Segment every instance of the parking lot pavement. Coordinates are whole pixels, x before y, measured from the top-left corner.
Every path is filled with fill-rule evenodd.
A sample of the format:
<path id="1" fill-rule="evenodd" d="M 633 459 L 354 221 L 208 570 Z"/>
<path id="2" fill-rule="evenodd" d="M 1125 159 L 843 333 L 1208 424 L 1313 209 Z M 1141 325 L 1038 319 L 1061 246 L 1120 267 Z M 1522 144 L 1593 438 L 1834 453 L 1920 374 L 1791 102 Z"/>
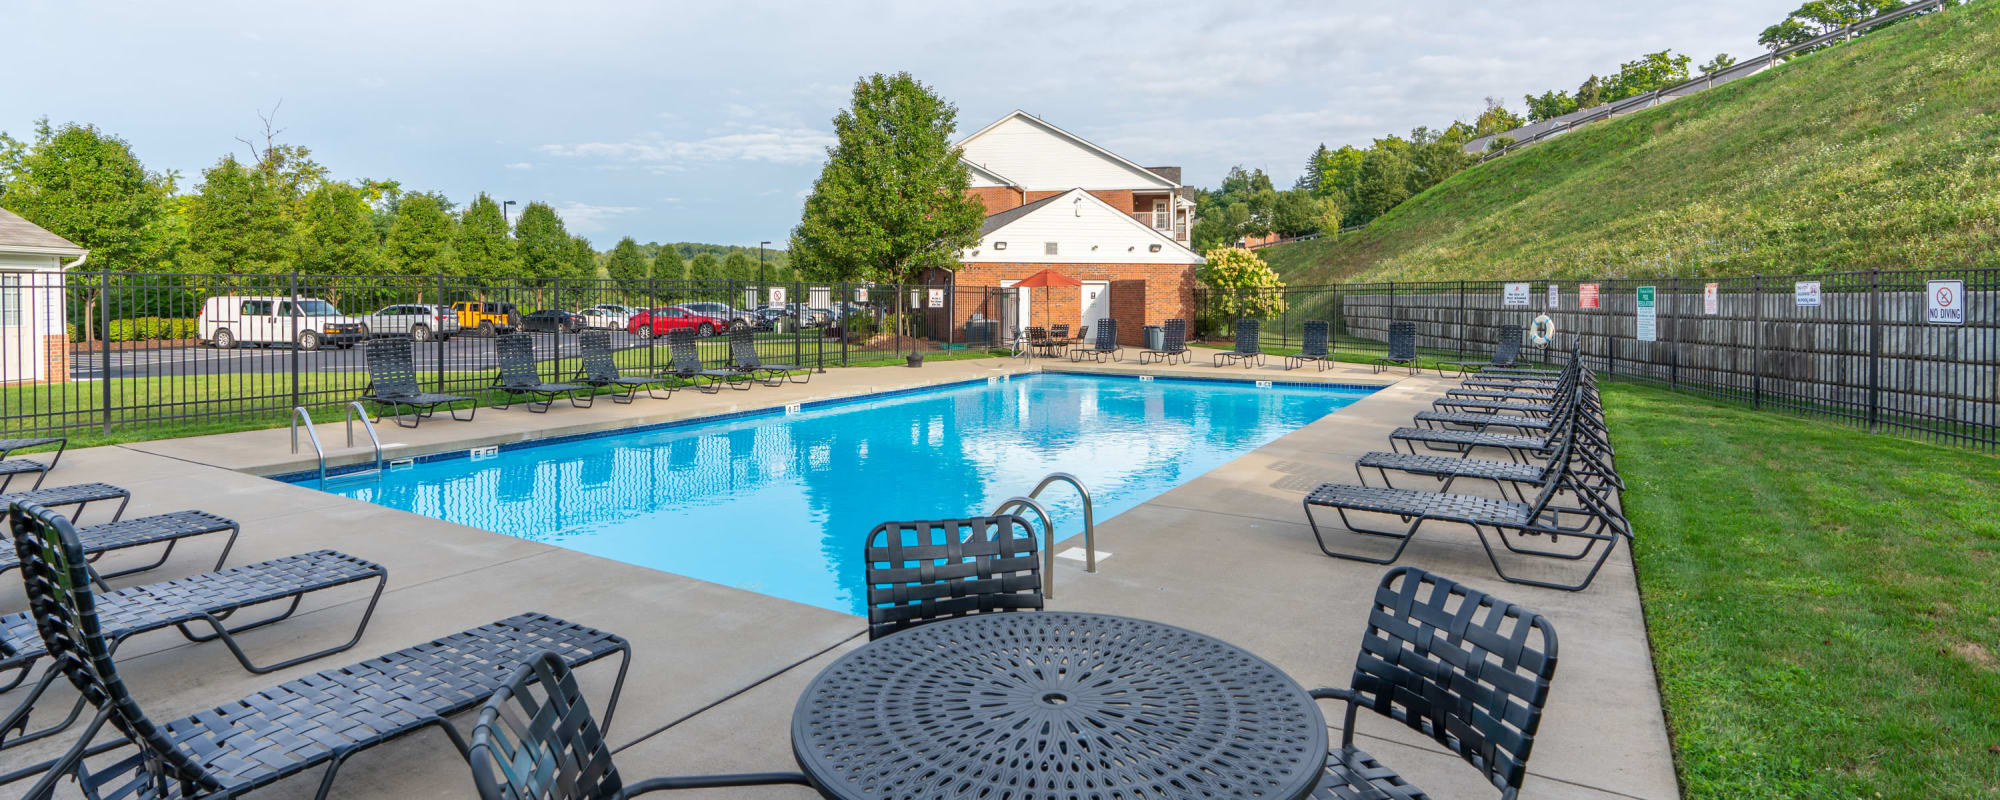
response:
<path id="1" fill-rule="evenodd" d="M 111 378 L 143 378 L 228 373 L 279 373 L 292 371 L 295 356 L 300 370 L 316 372 L 366 371 L 365 345 L 344 349 L 328 345 L 314 351 L 297 351 L 289 347 L 240 346 L 227 351 L 202 345 L 151 348 L 113 349 L 108 355 Z M 412 349 L 418 369 L 435 369 L 441 360 L 447 370 L 489 370 L 495 365 L 493 340 L 472 336 L 457 336 L 442 342 L 419 343 Z M 570 334 L 534 333 L 536 358 L 544 360 L 578 355 L 577 336 Z M 99 352 L 71 355 L 71 380 L 94 380 L 105 376 L 107 354 Z M 612 331 L 612 345 L 616 350 L 648 346 L 648 340 L 622 331 Z"/>

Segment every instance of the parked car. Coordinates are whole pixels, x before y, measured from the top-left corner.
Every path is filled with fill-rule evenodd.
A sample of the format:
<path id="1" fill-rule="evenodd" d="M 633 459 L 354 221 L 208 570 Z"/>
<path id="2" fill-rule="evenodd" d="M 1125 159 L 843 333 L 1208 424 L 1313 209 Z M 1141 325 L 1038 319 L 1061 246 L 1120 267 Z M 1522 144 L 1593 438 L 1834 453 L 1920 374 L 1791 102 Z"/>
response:
<path id="1" fill-rule="evenodd" d="M 728 320 L 730 329 L 754 327 L 760 319 L 754 312 L 735 308 L 725 303 L 713 302 L 684 303 L 680 306 L 697 314 L 721 320 Z"/>
<path id="2" fill-rule="evenodd" d="M 578 311 L 588 326 L 608 329 L 623 330 L 628 326 L 632 316 L 640 312 L 639 308 L 615 304 L 601 304 Z"/>
<path id="3" fill-rule="evenodd" d="M 643 311 L 634 316 L 628 325 L 628 332 L 643 338 L 650 338 L 681 330 L 693 330 L 699 336 L 709 336 L 731 327 L 731 321 L 703 315 L 681 306 L 669 306 Z"/>
<path id="4" fill-rule="evenodd" d="M 584 319 L 575 313 L 559 309 L 543 309 L 521 316 L 521 328 L 526 331 L 536 332 L 576 333 L 584 326 Z"/>
<path id="5" fill-rule="evenodd" d="M 459 331 L 457 316 L 447 308 L 440 306 L 416 304 L 389 305 L 361 319 L 365 334 L 372 336 L 407 336 L 417 342 L 448 339 Z"/>
<path id="6" fill-rule="evenodd" d="M 520 315 L 514 304 L 503 302 L 461 301 L 452 305 L 459 327 L 466 330 L 476 330 L 481 336 L 489 337 L 519 329 L 521 321 Z"/>
<path id="7" fill-rule="evenodd" d="M 201 340 L 221 349 L 230 349 L 242 344 L 292 344 L 302 349 L 315 350 L 325 344 L 332 344 L 342 349 L 349 348 L 366 337 L 364 323 L 342 313 L 324 299 L 275 296 L 217 296 L 207 298 L 197 317 L 198 334 Z"/>

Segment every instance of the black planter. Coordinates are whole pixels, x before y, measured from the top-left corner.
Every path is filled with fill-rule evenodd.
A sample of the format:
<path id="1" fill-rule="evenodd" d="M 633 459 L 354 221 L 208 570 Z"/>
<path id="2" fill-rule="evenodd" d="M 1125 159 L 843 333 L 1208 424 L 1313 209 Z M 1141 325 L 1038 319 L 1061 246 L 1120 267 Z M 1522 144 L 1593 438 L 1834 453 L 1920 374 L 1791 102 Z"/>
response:
<path id="1" fill-rule="evenodd" d="M 918 368 L 922 366 L 923 362 L 923 354 L 920 352 L 913 352 L 906 357 L 907 366 L 914 368 Z"/>

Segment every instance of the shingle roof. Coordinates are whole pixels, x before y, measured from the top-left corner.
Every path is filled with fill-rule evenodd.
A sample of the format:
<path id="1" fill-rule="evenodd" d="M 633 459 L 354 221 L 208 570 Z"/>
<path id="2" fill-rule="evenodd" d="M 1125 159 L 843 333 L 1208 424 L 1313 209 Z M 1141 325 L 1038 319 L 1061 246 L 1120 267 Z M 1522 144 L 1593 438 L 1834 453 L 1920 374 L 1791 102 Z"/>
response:
<path id="1" fill-rule="evenodd" d="M 985 218 L 978 235 L 983 238 L 994 231 L 1068 193 L 1063 192 L 1028 204 L 994 214 Z"/>
<path id="2" fill-rule="evenodd" d="M 1164 166 L 1162 167 L 1150 167 L 1146 169 L 1151 172 L 1176 184 L 1180 184 L 1182 179 L 1182 168 L 1178 166 Z"/>
<path id="3" fill-rule="evenodd" d="M 0 250 L 23 248 L 35 251 L 54 251 L 63 255 L 80 255 L 86 252 L 83 248 L 34 224 L 6 209 L 0 209 Z"/>

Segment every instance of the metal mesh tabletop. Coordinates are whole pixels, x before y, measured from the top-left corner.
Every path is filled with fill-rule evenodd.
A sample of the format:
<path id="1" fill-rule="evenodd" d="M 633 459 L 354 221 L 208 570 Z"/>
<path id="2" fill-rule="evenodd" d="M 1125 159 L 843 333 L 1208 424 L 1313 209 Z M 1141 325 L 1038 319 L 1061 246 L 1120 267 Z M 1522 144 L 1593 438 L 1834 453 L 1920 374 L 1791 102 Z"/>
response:
<path id="1" fill-rule="evenodd" d="M 1166 624 L 1109 615 L 1042 611 L 978 616 L 930 623 L 882 638 L 845 655 L 816 677 L 800 698 L 793 720 L 793 746 L 800 765 L 827 797 L 896 799 L 974 797 L 1049 800 L 1181 797 L 1230 798 L 1302 798 L 1319 778 L 1328 748 L 1325 720 L 1299 685 L 1265 660 L 1219 640 Z"/>

